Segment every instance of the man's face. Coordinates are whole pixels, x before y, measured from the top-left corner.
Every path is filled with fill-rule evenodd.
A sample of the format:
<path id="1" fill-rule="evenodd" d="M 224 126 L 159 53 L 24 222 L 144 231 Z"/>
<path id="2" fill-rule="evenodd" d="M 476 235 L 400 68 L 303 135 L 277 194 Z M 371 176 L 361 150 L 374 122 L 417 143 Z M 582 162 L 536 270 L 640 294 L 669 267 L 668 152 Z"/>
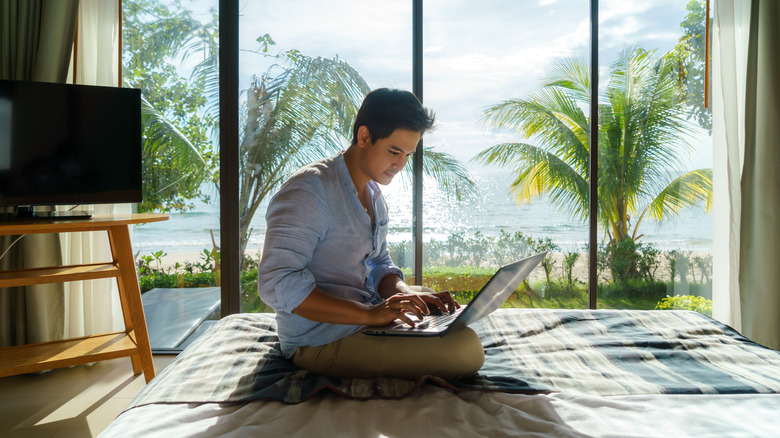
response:
<path id="1" fill-rule="evenodd" d="M 372 143 L 369 136 L 365 141 L 362 165 L 361 170 L 373 180 L 380 184 L 385 185 L 389 184 L 395 175 L 403 169 L 409 158 L 415 151 L 421 137 L 420 133 L 411 130 L 397 129 L 388 137 L 380 139 Z"/>

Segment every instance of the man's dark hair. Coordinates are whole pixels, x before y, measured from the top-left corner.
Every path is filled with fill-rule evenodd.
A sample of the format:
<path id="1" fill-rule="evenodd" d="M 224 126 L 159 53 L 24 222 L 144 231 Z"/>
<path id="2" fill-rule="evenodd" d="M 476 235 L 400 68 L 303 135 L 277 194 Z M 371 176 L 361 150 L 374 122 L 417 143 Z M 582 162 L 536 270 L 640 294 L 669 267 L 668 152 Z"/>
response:
<path id="1" fill-rule="evenodd" d="M 410 92 L 396 89 L 380 88 L 369 93 L 365 98 L 357 114 L 353 128 L 352 144 L 357 144 L 357 133 L 360 126 L 367 126 L 372 142 L 388 137 L 397 129 L 406 129 L 422 134 L 432 128 L 434 123 L 434 114 L 424 107 L 416 97 Z"/>

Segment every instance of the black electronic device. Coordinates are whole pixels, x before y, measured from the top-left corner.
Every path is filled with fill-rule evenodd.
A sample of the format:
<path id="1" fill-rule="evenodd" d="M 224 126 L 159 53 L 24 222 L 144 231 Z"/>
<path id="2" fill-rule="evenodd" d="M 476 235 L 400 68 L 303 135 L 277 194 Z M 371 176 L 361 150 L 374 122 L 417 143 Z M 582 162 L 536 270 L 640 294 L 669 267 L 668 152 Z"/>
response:
<path id="1" fill-rule="evenodd" d="M 21 81 L 0 80 L 0 206 L 13 211 L 2 215 L 4 219 L 89 217 L 89 212 L 35 212 L 35 206 L 48 205 L 70 205 L 141 202 L 142 198 L 142 163 L 141 93 L 139 89 Z"/>

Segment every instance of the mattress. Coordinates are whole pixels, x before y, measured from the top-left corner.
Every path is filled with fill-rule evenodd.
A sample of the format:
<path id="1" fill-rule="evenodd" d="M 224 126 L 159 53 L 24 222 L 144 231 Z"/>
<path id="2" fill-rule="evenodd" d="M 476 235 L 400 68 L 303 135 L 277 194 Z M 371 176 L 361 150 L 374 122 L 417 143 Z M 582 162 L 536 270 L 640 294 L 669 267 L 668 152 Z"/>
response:
<path id="1" fill-rule="evenodd" d="M 731 328 L 696 312 L 674 311 L 501 309 L 472 326 L 481 338 L 486 354 L 485 365 L 475 377 L 452 384 L 430 375 L 413 382 L 399 379 L 346 379 L 315 375 L 296 368 L 281 355 L 274 319 L 267 315 L 243 314 L 226 317 L 194 343 L 152 381 L 101 436 L 240 436 L 255 430 L 273 435 L 330 436 L 330 432 L 348 436 L 426 436 L 425 431 L 439 435 L 448 430 L 474 436 L 551 436 L 671 436 L 719 436 L 739 434 L 746 436 L 771 436 L 780 426 L 776 417 L 780 403 L 780 353 L 750 341 Z"/>

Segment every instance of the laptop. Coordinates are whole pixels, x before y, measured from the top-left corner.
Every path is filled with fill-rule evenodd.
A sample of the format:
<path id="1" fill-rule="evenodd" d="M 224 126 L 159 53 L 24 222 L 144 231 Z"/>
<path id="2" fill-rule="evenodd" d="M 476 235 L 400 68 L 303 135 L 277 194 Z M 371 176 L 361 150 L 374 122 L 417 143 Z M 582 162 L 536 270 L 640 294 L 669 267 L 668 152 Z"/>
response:
<path id="1" fill-rule="evenodd" d="M 411 327 L 404 322 L 397 320 L 385 326 L 377 327 L 366 327 L 360 331 L 366 334 L 381 336 L 443 336 L 447 333 L 466 326 L 488 315 L 500 307 L 506 300 L 520 285 L 545 256 L 548 252 L 543 252 L 515 262 L 502 266 L 473 298 L 467 306 L 462 306 L 453 313 L 443 313 L 427 315 L 419 322 L 415 322 L 415 327 Z"/>

